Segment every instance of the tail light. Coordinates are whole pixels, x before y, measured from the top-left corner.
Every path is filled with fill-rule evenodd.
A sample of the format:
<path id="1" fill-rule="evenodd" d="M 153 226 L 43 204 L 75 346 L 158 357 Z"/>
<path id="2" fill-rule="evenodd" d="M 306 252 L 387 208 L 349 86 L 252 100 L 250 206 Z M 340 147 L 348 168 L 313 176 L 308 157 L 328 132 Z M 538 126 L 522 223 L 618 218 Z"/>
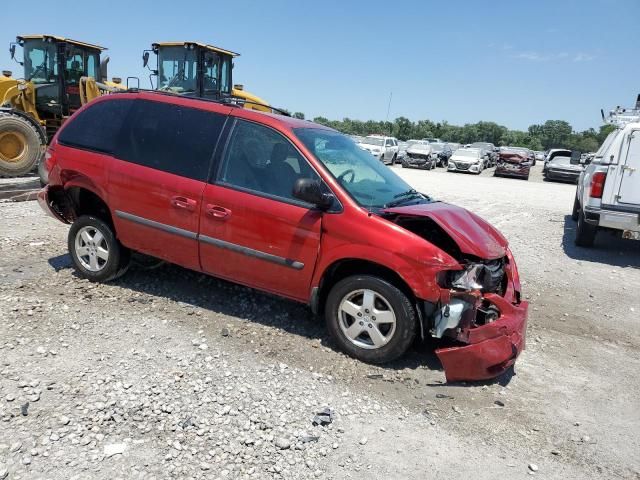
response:
<path id="1" fill-rule="evenodd" d="M 606 172 L 595 172 L 591 178 L 590 189 L 590 198 L 602 198 L 606 176 Z"/>

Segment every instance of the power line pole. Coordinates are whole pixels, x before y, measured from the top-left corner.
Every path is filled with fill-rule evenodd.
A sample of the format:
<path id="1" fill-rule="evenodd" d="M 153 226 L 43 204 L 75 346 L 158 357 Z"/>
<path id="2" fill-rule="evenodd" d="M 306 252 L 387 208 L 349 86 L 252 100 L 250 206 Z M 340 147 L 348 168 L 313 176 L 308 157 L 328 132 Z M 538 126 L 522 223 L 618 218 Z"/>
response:
<path id="1" fill-rule="evenodd" d="M 387 111 L 386 118 L 385 122 L 388 122 L 390 110 L 390 107 L 392 99 L 392 92 L 390 92 L 390 94 Z M 390 132 L 388 133 L 392 133 L 391 130 L 391 126 L 390 128 Z"/>

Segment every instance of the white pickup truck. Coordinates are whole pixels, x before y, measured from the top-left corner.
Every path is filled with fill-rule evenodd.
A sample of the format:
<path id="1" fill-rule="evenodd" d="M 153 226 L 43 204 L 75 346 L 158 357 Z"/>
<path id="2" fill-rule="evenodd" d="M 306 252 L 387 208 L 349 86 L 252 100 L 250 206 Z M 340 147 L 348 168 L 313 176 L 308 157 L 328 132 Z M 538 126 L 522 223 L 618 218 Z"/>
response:
<path id="1" fill-rule="evenodd" d="M 615 125 L 616 129 L 610 133 L 596 154 L 592 162 L 586 166 L 579 178 L 573 210 L 572 217 L 577 223 L 575 242 L 577 246 L 588 247 L 593 245 L 597 232 L 601 230 L 620 231 L 623 238 L 640 240 L 640 94 L 635 108 L 627 109 L 619 107 L 610 112 L 605 122 Z M 580 160 L 572 158 L 572 163 L 576 163 Z"/>

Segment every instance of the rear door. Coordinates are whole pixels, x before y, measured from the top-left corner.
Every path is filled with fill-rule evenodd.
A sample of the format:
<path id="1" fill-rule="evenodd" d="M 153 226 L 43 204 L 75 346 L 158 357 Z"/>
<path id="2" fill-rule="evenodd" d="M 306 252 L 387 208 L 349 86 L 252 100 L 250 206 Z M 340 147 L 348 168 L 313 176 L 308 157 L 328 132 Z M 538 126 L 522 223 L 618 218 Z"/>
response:
<path id="1" fill-rule="evenodd" d="M 200 204 L 214 149 L 226 119 L 226 115 L 177 104 L 148 100 L 136 99 L 120 134 L 116 157 L 111 163 L 108 188 L 112 215 L 120 241 L 129 248 L 193 269 L 200 269 L 197 244 Z"/>
<path id="2" fill-rule="evenodd" d="M 308 302 L 311 281 L 320 244 L 322 214 L 311 206 L 293 198 L 292 193 L 294 182 L 299 178 L 320 178 L 294 146 L 281 134 L 263 125 L 238 119 L 232 129 L 219 168 L 211 183 L 206 186 L 202 204 L 199 236 L 202 268 L 205 272 L 237 282 Z"/>
<path id="3" fill-rule="evenodd" d="M 618 202 L 621 204 L 636 205 L 640 205 L 640 130 L 632 130 L 627 140 L 626 155 L 623 146 L 623 160 L 619 162 L 620 166 L 620 184 L 618 194 Z"/>

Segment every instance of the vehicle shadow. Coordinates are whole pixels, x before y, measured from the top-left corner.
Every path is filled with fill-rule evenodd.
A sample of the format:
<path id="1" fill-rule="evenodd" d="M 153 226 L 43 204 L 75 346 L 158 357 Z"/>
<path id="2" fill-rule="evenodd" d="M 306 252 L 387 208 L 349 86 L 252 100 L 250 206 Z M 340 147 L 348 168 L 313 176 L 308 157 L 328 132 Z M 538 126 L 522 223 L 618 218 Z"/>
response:
<path id="1" fill-rule="evenodd" d="M 632 240 L 625 240 L 621 238 L 619 233 L 616 234 L 605 231 L 601 231 L 597 234 L 594 246 L 590 248 L 577 247 L 574 242 L 577 223 L 571 219 L 571 215 L 564 216 L 564 228 L 562 242 L 562 246 L 566 255 L 573 259 L 606 264 L 618 267 L 625 267 L 640 268 L 640 242 Z"/>

